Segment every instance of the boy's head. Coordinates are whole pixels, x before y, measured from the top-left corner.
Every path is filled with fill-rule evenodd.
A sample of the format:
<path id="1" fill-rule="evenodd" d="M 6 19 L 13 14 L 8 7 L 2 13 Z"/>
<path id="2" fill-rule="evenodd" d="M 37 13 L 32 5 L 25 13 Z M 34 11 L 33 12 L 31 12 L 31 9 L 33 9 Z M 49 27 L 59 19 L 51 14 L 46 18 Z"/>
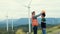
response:
<path id="1" fill-rule="evenodd" d="M 46 15 L 45 14 L 45 10 L 42 10 L 41 18 L 42 17 L 43 19 Z"/>
<path id="2" fill-rule="evenodd" d="M 32 15 L 35 15 L 35 11 L 34 12 L 33 10 Z"/>

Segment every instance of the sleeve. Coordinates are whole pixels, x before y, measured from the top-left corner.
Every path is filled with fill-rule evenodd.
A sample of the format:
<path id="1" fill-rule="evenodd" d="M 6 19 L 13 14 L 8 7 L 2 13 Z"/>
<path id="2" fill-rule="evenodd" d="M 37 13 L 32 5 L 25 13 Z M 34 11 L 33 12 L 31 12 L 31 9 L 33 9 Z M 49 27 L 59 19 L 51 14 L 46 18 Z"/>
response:
<path id="1" fill-rule="evenodd" d="M 38 17 L 42 14 L 41 13 L 39 14 L 34 16 L 34 18 Z"/>

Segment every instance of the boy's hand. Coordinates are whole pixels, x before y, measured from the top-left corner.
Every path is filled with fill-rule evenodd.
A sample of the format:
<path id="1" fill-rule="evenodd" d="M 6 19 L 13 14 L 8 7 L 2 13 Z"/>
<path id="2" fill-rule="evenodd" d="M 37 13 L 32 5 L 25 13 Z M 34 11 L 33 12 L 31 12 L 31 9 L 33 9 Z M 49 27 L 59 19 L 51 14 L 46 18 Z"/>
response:
<path id="1" fill-rule="evenodd" d="M 44 11 L 43 9 L 41 13 L 45 13 L 45 9 Z"/>

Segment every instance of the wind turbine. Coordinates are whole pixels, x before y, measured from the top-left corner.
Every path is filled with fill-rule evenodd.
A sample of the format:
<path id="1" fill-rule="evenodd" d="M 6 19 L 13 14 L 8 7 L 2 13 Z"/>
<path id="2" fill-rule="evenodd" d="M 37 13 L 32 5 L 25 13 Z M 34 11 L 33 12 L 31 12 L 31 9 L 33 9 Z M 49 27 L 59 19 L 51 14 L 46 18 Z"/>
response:
<path id="1" fill-rule="evenodd" d="M 30 8 L 32 7 L 30 7 L 32 0 L 30 0 L 29 4 L 27 5 L 29 6 L 24 6 L 28 8 L 28 14 L 29 20 L 28 18 L 29 24 L 29 33 L 31 33 L 31 27 L 30 16 Z"/>

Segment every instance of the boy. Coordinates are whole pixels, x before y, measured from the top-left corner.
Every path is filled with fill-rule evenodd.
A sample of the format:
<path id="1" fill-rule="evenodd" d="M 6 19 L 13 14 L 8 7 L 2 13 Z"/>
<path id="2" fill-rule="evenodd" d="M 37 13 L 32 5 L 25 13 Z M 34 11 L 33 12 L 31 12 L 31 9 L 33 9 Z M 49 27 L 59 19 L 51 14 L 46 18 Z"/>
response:
<path id="1" fill-rule="evenodd" d="M 41 19 L 42 17 L 41 22 L 42 34 L 46 34 L 46 22 L 45 15 L 46 17 L 45 12 L 46 11 L 42 10 Z"/>

